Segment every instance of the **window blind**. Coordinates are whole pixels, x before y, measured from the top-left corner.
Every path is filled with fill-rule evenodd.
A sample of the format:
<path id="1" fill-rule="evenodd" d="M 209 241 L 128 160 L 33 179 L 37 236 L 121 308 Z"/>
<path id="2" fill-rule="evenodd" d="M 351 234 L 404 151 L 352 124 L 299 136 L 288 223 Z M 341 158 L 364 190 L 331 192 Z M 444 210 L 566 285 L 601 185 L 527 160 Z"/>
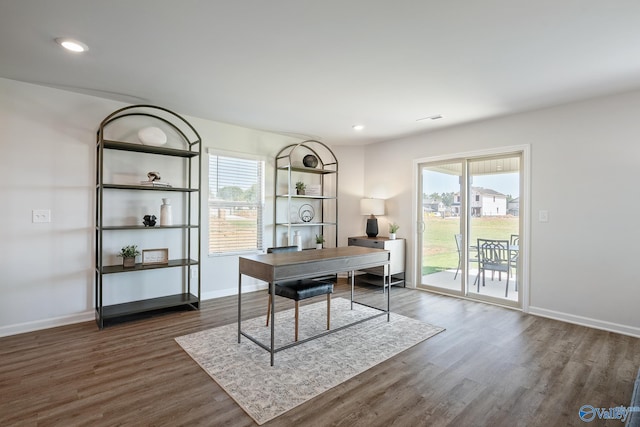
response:
<path id="1" fill-rule="evenodd" d="M 209 255 L 226 255 L 232 253 L 261 250 L 263 236 L 264 174 L 264 162 L 260 160 L 218 155 L 209 153 Z"/>

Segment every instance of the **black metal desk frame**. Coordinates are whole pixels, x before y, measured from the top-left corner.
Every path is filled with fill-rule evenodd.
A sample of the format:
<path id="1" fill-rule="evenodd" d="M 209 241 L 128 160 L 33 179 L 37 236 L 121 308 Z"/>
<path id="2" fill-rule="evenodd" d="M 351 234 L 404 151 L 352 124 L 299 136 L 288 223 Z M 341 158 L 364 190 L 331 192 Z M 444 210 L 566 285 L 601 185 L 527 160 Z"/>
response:
<path id="1" fill-rule="evenodd" d="M 356 270 L 373 267 L 388 266 L 389 262 L 389 251 L 385 250 L 354 246 L 301 251 L 243 256 L 239 258 L 238 295 L 238 343 L 242 342 L 240 337 L 244 336 L 265 350 L 270 352 L 270 363 L 273 367 L 275 353 L 292 347 L 380 316 L 387 315 L 387 321 L 390 321 L 390 290 L 382 295 L 386 297 L 386 310 L 359 302 L 354 301 L 354 274 Z M 250 335 L 242 331 L 242 276 L 244 275 L 275 284 L 282 281 L 312 278 L 350 271 L 351 297 L 351 310 L 354 303 L 381 311 L 376 314 L 349 324 L 338 327 L 302 340 L 275 348 L 275 286 L 271 286 L 271 327 L 270 346 L 266 345 Z"/>

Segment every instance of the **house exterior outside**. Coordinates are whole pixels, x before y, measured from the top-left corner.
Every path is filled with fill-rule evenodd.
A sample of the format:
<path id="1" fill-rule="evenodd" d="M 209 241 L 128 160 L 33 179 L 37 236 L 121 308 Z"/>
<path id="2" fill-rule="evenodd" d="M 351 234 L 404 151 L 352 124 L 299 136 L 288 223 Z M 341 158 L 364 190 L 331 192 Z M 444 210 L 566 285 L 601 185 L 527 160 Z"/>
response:
<path id="1" fill-rule="evenodd" d="M 438 201 L 431 198 L 426 198 L 423 203 L 423 214 L 434 216 L 432 215 L 443 216 L 441 217 L 447 216 L 448 210 L 446 206 L 442 201 Z"/>
<path id="2" fill-rule="evenodd" d="M 519 197 L 514 199 L 513 199 L 507 203 L 507 214 L 515 216 L 519 216 Z"/>
<path id="3" fill-rule="evenodd" d="M 471 200 L 470 204 L 471 210 L 471 215 L 476 217 L 489 216 L 499 216 L 507 214 L 507 196 L 494 190 L 480 187 L 472 187 L 471 192 Z"/>
<path id="4" fill-rule="evenodd" d="M 514 199 L 515 204 L 510 204 L 510 211 L 507 210 L 507 196 L 494 190 L 480 187 L 472 187 L 471 192 L 471 215 L 475 217 L 488 216 L 503 216 L 509 214 L 518 215 L 519 206 L 518 199 Z M 441 201 L 437 201 L 430 198 L 426 199 L 423 204 L 423 210 L 425 214 L 432 215 L 436 214 L 443 217 L 450 216 L 460 216 L 461 210 L 461 198 L 460 193 L 455 193 L 453 199 L 451 206 L 445 206 Z"/>

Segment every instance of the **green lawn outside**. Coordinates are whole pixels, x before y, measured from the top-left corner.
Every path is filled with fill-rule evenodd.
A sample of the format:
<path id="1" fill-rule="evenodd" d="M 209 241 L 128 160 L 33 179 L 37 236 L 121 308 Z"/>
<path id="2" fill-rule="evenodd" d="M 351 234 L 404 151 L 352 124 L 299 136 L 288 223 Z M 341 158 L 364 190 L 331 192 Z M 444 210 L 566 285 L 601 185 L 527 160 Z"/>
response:
<path id="1" fill-rule="evenodd" d="M 460 219 L 456 217 L 445 218 L 425 216 L 425 231 L 423 237 L 423 275 L 457 267 L 458 257 L 454 235 L 460 232 Z M 518 234 L 519 224 L 519 218 L 508 216 L 502 217 L 475 217 L 471 219 L 471 235 L 470 244 L 475 246 L 477 238 L 500 239 L 510 240 L 511 234 Z"/>

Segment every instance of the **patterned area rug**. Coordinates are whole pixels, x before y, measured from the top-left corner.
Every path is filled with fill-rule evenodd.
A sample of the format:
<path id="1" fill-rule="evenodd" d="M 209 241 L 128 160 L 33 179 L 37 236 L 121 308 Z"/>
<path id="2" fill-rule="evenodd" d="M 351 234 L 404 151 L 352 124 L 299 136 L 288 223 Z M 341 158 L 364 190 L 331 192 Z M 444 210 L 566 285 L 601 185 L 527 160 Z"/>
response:
<path id="1" fill-rule="evenodd" d="M 260 425 L 399 353 L 445 330 L 392 312 L 390 323 L 385 316 L 378 317 L 279 352 L 275 353 L 275 366 L 270 367 L 270 354 L 245 337 L 237 344 L 237 323 L 227 325 L 176 338 L 177 343 Z M 299 340 L 323 332 L 326 327 L 326 299 L 321 302 L 301 306 Z M 380 312 L 354 303 L 354 310 L 350 310 L 350 302 L 343 298 L 334 298 L 331 303 L 331 327 L 336 328 Z M 293 309 L 276 313 L 276 347 L 294 341 L 294 316 Z M 243 331 L 269 345 L 270 329 L 265 326 L 266 307 L 264 316 L 243 321 Z"/>

